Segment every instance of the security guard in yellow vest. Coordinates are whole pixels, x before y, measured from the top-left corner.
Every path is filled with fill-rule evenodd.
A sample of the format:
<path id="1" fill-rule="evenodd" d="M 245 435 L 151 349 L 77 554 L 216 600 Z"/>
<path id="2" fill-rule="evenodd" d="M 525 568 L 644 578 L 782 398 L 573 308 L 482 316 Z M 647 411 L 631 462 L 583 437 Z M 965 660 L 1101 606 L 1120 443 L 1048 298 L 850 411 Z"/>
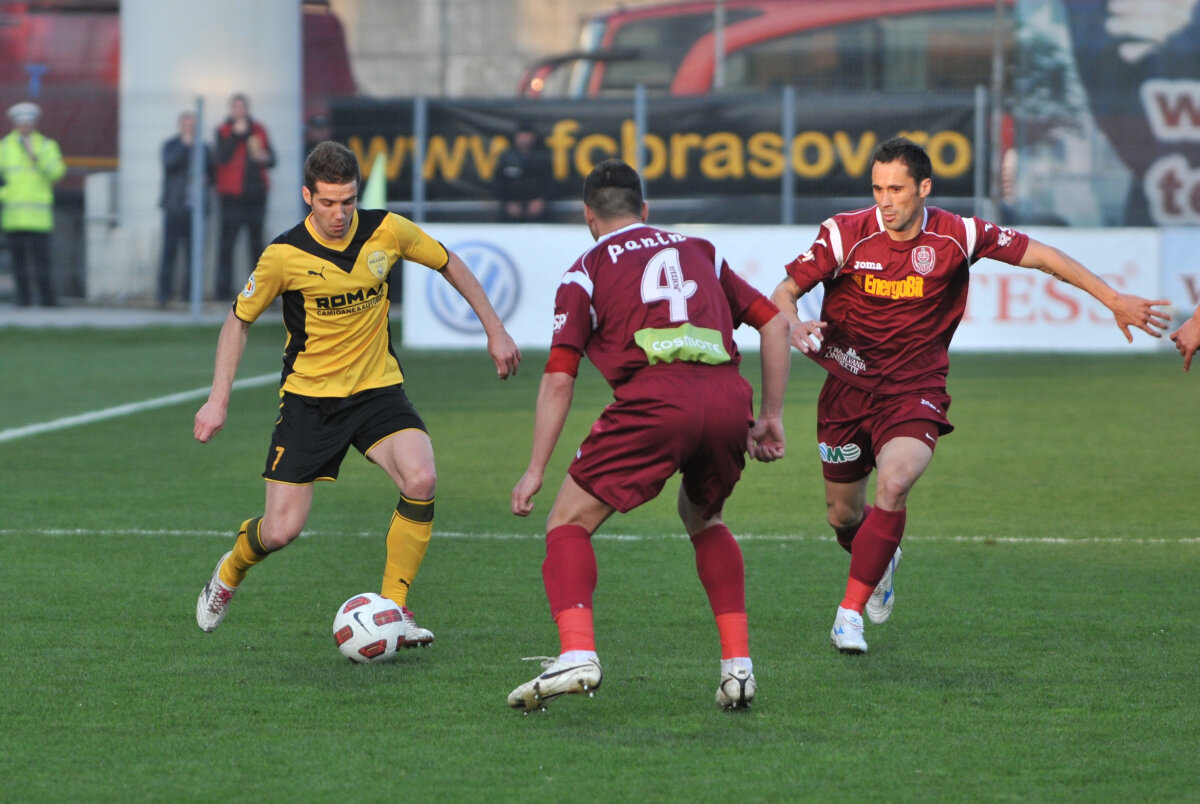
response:
<path id="1" fill-rule="evenodd" d="M 58 144 L 35 129 L 41 114 L 41 108 L 32 102 L 20 102 L 9 108 L 8 115 L 15 128 L 0 141 L 0 175 L 5 183 L 0 188 L 0 229 L 4 232 L 12 253 L 12 262 L 18 305 L 27 307 L 31 302 L 30 272 L 38 286 L 41 302 L 45 306 L 55 306 L 57 301 L 52 280 L 49 256 L 49 239 L 53 226 L 53 184 L 65 174 L 66 170 Z"/>

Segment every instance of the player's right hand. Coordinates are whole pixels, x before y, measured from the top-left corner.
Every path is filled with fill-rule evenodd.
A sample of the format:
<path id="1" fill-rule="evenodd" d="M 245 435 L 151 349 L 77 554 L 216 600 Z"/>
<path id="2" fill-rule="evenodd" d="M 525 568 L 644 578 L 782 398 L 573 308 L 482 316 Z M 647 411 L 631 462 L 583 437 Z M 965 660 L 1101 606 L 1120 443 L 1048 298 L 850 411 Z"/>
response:
<path id="1" fill-rule="evenodd" d="M 226 420 L 226 410 L 221 406 L 209 401 L 204 404 L 195 415 L 193 432 L 195 439 L 203 443 L 207 442 L 221 430 Z"/>
<path id="2" fill-rule="evenodd" d="M 778 419 L 758 419 L 751 428 L 748 437 L 747 450 L 753 459 L 763 462 L 769 462 L 782 458 L 785 452 L 785 438 L 782 420 Z"/>
<path id="3" fill-rule="evenodd" d="M 790 341 L 792 346 L 804 354 L 820 350 L 823 337 L 821 330 L 826 327 L 826 322 L 820 321 L 797 321 L 790 324 Z"/>
<path id="4" fill-rule="evenodd" d="M 499 379 L 503 380 L 516 375 L 521 359 L 521 352 L 508 332 L 504 330 L 500 336 L 488 339 L 488 351 L 496 367 Z"/>

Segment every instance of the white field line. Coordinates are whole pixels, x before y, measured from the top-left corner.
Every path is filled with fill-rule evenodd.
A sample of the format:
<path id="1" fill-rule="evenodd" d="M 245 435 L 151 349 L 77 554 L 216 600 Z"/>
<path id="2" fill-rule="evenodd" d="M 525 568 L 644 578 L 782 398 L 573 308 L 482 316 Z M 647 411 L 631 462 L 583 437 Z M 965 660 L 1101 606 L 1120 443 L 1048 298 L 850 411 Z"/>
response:
<path id="1" fill-rule="evenodd" d="M 998 537 L 982 535 L 970 536 L 923 536 L 918 534 L 904 537 L 906 542 L 1025 544 L 1048 545 L 1121 544 L 1200 544 L 1200 537 L 1161 538 L 1157 537 L 1094 537 L 1072 538 L 1050 537 Z M 0 528 L 0 537 L 20 535 L 105 537 L 112 536 L 183 537 L 208 537 L 233 538 L 233 530 L 181 529 L 25 529 Z M 538 533 L 476 533 L 434 531 L 434 539 L 494 541 L 542 541 L 545 535 Z M 834 540 L 832 536 L 795 534 L 735 534 L 739 542 L 826 542 Z M 642 535 L 601 533 L 594 534 L 593 539 L 605 541 L 628 542 L 682 540 L 687 538 L 681 534 Z M 383 532 L 304 531 L 302 538 L 383 538 Z"/>
<path id="2" fill-rule="evenodd" d="M 47 422 L 29 425 L 0 431 L 0 443 L 34 435 L 66 429 L 173 405 L 207 397 L 211 388 L 205 387 L 156 398 L 63 418 Z M 279 373 L 275 372 L 235 381 L 233 385 L 234 390 L 256 387 L 279 381 Z"/>

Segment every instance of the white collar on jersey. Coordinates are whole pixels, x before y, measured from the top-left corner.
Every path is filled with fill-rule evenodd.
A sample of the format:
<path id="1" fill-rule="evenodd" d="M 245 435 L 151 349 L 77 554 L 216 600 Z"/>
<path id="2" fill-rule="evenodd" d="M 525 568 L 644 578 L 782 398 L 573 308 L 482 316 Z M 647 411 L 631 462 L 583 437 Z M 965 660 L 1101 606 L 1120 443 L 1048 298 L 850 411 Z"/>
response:
<path id="1" fill-rule="evenodd" d="M 638 222 L 626 226 L 608 233 L 600 237 L 596 241 L 597 245 L 616 235 L 632 230 L 632 229 L 645 227 L 650 225 L 644 222 Z"/>

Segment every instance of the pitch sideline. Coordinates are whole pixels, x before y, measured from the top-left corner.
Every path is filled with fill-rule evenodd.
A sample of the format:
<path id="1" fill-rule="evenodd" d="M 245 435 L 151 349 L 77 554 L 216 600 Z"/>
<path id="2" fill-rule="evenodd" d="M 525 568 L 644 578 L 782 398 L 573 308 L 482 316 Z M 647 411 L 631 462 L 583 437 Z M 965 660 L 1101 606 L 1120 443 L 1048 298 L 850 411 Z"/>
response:
<path id="1" fill-rule="evenodd" d="M 206 397 L 211 389 L 207 387 L 200 388 L 147 400 L 62 418 L 47 422 L 23 426 L 0 431 L 0 443 L 16 440 L 21 438 L 85 425 L 109 419 L 116 418 Z M 280 380 L 277 372 L 234 381 L 232 386 L 235 391 L 269 384 Z"/>
<path id="2" fill-rule="evenodd" d="M 1024 544 L 1057 545 L 1110 544 L 1200 544 L 1200 537 L 1163 538 L 1159 537 L 1090 537 L 1074 538 L 1052 537 L 999 537 L 982 535 L 970 536 L 931 536 L 914 535 L 906 537 L 906 542 Z M 22 535 L 107 537 L 112 536 L 185 537 L 211 537 L 230 538 L 230 530 L 182 529 L 58 529 L 48 528 L 36 529 L 0 528 L 0 537 Z M 540 533 L 495 533 L 435 532 L 434 538 L 460 540 L 507 541 L 543 540 L 545 536 Z M 736 534 L 737 541 L 780 542 L 827 542 L 833 540 L 833 536 L 805 534 Z M 662 534 L 650 535 L 607 533 L 593 534 L 593 539 L 605 541 L 632 542 L 687 539 L 684 534 Z M 305 531 L 300 538 L 379 538 L 380 532 Z"/>

